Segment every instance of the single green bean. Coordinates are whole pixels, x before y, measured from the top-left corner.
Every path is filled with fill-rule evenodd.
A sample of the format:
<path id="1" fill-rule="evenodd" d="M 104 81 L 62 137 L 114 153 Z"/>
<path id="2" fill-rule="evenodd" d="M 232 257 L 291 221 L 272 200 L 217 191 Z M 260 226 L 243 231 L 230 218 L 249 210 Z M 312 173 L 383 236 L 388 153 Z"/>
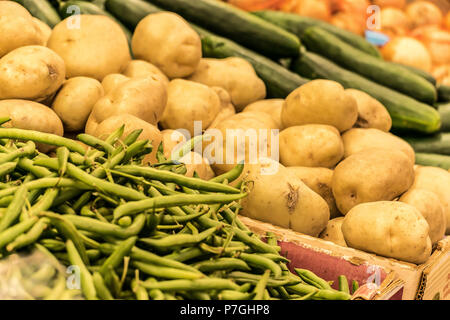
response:
<path id="1" fill-rule="evenodd" d="M 110 268 L 115 268 L 120 265 L 123 261 L 124 257 L 129 255 L 137 240 L 137 236 L 135 236 L 125 240 L 116 247 L 113 252 L 106 260 L 101 267 L 100 271 L 99 271 L 101 275 L 105 275 L 107 270 Z"/>
<path id="2" fill-rule="evenodd" d="M 34 224 L 38 221 L 38 217 L 34 216 L 19 223 L 11 227 L 0 232 L 0 249 L 4 247 L 18 237 L 18 236 L 32 228 Z"/>
<path id="3" fill-rule="evenodd" d="M 209 180 L 211 182 L 223 183 L 225 180 L 229 182 L 231 182 L 237 179 L 241 174 L 244 168 L 244 164 L 243 163 L 239 163 L 230 170 L 227 172 L 221 175 L 215 177 Z"/>
<path id="4" fill-rule="evenodd" d="M 92 277 L 92 278 L 96 292 L 99 298 L 103 300 L 114 300 L 114 299 L 111 293 L 105 284 L 104 280 L 102 276 L 99 272 L 93 272 Z"/>
<path id="5" fill-rule="evenodd" d="M 339 291 L 341 291 L 345 293 L 350 294 L 349 285 L 348 286 L 348 281 L 345 275 L 340 275 L 338 278 L 339 287 Z"/>
<path id="6" fill-rule="evenodd" d="M 358 281 L 354 280 L 352 280 L 352 291 L 353 295 L 359 288 L 359 284 Z"/>
<path id="7" fill-rule="evenodd" d="M 264 292 L 265 292 L 268 280 L 270 276 L 270 270 L 266 270 L 259 281 L 258 282 L 254 290 L 255 296 L 253 300 L 263 300 L 264 296 Z"/>
<path id="8" fill-rule="evenodd" d="M 265 270 L 265 269 L 269 269 L 274 275 L 276 278 L 281 277 L 282 273 L 282 271 L 279 265 L 270 259 L 260 255 L 255 254 L 241 253 L 240 252 L 239 258 L 243 260 L 252 266 Z"/>
<path id="9" fill-rule="evenodd" d="M 105 143 L 112 145 L 113 145 L 123 136 L 125 128 L 125 125 L 123 124 L 109 135 L 105 140 L 104 138 Z"/>
<path id="10" fill-rule="evenodd" d="M 137 285 L 138 281 L 133 280 L 132 283 L 132 289 L 135 294 L 137 300 L 150 300 L 149 294 L 145 288 L 138 284 Z"/>
<path id="11" fill-rule="evenodd" d="M 2 178 L 8 174 L 14 171 L 17 165 L 17 162 L 6 162 L 2 164 L 0 164 L 0 178 Z"/>
<path id="12" fill-rule="evenodd" d="M 58 149 L 57 147 L 56 153 L 58 161 L 59 167 L 59 175 L 62 176 L 64 175 L 66 170 L 68 161 L 69 159 L 69 155 L 70 151 L 65 147 L 59 147 Z"/>
<path id="13" fill-rule="evenodd" d="M 95 149 L 106 152 L 110 155 L 114 152 L 114 147 L 110 144 L 100 139 L 88 134 L 83 133 L 77 135 L 77 139 L 87 145 Z"/>
<path id="14" fill-rule="evenodd" d="M 191 248 L 186 248 L 178 252 L 174 252 L 164 257 L 165 258 L 181 262 L 187 261 L 205 255 L 204 251 L 197 247 L 189 247 Z"/>
<path id="15" fill-rule="evenodd" d="M 143 243 L 149 246 L 158 248 L 162 249 L 171 248 L 177 246 L 187 246 L 199 243 L 206 239 L 213 234 L 218 230 L 214 227 L 206 230 L 196 235 L 185 234 L 168 236 L 164 238 L 160 239 L 142 238 L 138 240 Z"/>
<path id="16" fill-rule="evenodd" d="M 28 212 L 28 216 L 33 216 L 40 213 L 40 212 L 48 210 L 52 205 L 59 192 L 60 191 L 56 188 L 50 188 L 46 190 L 45 189 L 44 195 L 40 198 L 38 202 L 34 204 Z"/>
<path id="17" fill-rule="evenodd" d="M 166 281 L 152 282 L 146 281 L 142 282 L 142 286 L 148 289 L 159 289 L 163 291 L 196 291 L 219 290 L 238 290 L 240 287 L 230 280 L 226 279 L 214 278 L 204 278 L 206 279 L 184 280 L 170 280 Z"/>
<path id="18" fill-rule="evenodd" d="M 246 232 L 241 230 L 237 228 L 233 228 L 233 232 L 234 232 L 236 237 L 241 241 L 245 243 L 255 250 L 255 251 L 263 253 L 267 253 L 278 254 L 278 251 L 273 247 L 254 237 L 249 236 Z"/>
<path id="19" fill-rule="evenodd" d="M 123 143 L 127 146 L 129 146 L 135 142 L 138 138 L 142 132 L 144 130 L 142 129 L 135 129 L 137 130 L 133 130 L 128 136 L 123 139 Z"/>
<path id="20" fill-rule="evenodd" d="M 23 234 L 19 236 L 12 242 L 6 246 L 6 250 L 9 252 L 16 250 L 29 245 L 37 241 L 42 234 L 45 229 L 47 228 L 50 221 L 46 218 L 41 218 L 28 232 Z"/>
<path id="21" fill-rule="evenodd" d="M 256 285 L 261 278 L 261 275 L 258 275 L 244 272 L 240 271 L 234 271 L 230 273 L 229 272 L 228 277 L 236 281 L 237 282 L 245 282 L 243 283 L 249 282 Z M 277 279 L 269 278 L 267 282 L 267 286 L 274 287 L 285 286 L 289 285 L 292 286 L 297 284 L 301 281 L 297 281 L 291 278 L 286 277 L 282 277 Z"/>
<path id="22" fill-rule="evenodd" d="M 0 221 L 0 234 L 4 230 L 8 228 L 19 216 L 21 212 L 27 198 L 28 189 L 25 184 L 23 184 L 17 188 L 17 192 L 14 195 L 12 200 L 7 209 L 7 210 Z"/>
<path id="23" fill-rule="evenodd" d="M 329 283 L 323 279 L 319 277 L 309 270 L 299 268 L 295 268 L 296 273 L 299 275 L 302 280 L 311 285 L 315 286 L 320 289 L 331 290 L 333 290 L 332 289 Z"/>
<path id="24" fill-rule="evenodd" d="M 202 272 L 211 272 L 219 270 L 233 270 L 250 271 L 251 269 L 245 261 L 239 259 L 231 258 L 219 258 L 217 259 L 204 261 L 194 264 L 194 268 L 195 267 Z"/>
<path id="25" fill-rule="evenodd" d="M 144 273 L 158 278 L 169 279 L 198 279 L 204 277 L 201 273 L 193 272 L 185 270 L 182 270 L 174 268 L 165 267 L 157 265 L 154 265 L 142 262 L 134 261 L 132 265 Z"/>

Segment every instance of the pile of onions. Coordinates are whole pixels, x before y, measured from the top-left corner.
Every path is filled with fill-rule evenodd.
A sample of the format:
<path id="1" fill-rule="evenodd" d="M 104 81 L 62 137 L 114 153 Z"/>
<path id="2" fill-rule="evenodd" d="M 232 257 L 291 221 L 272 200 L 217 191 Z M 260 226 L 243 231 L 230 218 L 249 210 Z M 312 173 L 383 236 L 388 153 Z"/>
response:
<path id="1" fill-rule="evenodd" d="M 432 60 L 434 65 L 450 64 L 450 32 L 435 25 L 416 28 L 411 34 L 423 43 L 428 49 L 431 55 Z"/>
<path id="2" fill-rule="evenodd" d="M 426 1 L 417 1 L 410 4 L 406 7 L 406 13 L 409 17 L 413 24 L 413 28 L 421 26 L 429 25 L 433 24 L 440 25 L 443 19 L 443 15 L 441 11 L 437 6 L 430 2 Z"/>
<path id="3" fill-rule="evenodd" d="M 414 38 L 408 37 L 399 36 L 394 38 L 385 45 L 381 50 L 382 55 L 385 60 L 399 63 L 412 66 L 423 70 L 429 72 L 431 71 L 432 64 L 432 60 L 430 54 L 425 46 L 419 41 Z"/>
<path id="4" fill-rule="evenodd" d="M 405 7 L 406 3 L 406 0 L 375 0 L 373 1 L 372 1 L 374 5 L 378 5 L 381 8 L 386 8 L 388 7 L 401 9 Z"/>
<path id="5" fill-rule="evenodd" d="M 281 5 L 280 9 L 284 11 L 293 12 L 303 16 L 306 16 L 326 21 L 329 21 L 331 17 L 331 9 L 329 0 L 287 0 Z"/>
<path id="6" fill-rule="evenodd" d="M 380 13 L 381 31 L 391 37 L 397 35 L 405 35 L 410 28 L 410 21 L 407 15 L 401 10 L 397 8 L 389 7 L 385 7 L 387 8 L 382 9 Z"/>

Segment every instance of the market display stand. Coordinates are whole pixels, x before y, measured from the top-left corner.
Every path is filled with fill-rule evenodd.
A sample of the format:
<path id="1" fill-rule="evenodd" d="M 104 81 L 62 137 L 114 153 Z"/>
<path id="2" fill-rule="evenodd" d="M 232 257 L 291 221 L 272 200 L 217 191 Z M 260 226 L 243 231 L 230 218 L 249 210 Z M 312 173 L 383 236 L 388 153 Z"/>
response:
<path id="1" fill-rule="evenodd" d="M 379 256 L 358 250 L 337 245 L 331 242 L 305 235 L 269 224 L 261 222 L 245 217 L 239 217 L 253 232 L 263 236 L 268 232 L 273 232 L 277 236 L 282 255 L 291 260 L 288 268 L 304 268 L 312 271 L 322 278 L 328 281 L 333 281 L 333 288 L 337 288 L 339 275 L 346 275 L 349 281 L 357 280 L 361 287 L 353 294 L 353 299 L 376 300 L 450 300 L 450 237 L 448 236 L 437 243 L 430 258 L 423 264 L 417 265 Z"/>

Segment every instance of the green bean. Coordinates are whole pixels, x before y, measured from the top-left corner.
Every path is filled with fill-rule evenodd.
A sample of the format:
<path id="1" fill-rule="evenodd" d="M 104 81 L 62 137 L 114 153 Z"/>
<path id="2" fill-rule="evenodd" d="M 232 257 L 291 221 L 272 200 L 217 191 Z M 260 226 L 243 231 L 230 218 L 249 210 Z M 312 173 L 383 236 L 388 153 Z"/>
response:
<path id="1" fill-rule="evenodd" d="M 92 277 L 92 278 L 96 292 L 99 298 L 103 300 L 114 300 L 113 296 L 109 290 L 106 286 L 104 280 L 102 276 L 99 272 L 93 272 Z"/>
<path id="2" fill-rule="evenodd" d="M 238 219 L 237 214 L 233 212 L 230 208 L 226 208 L 225 210 L 221 211 L 222 214 L 229 224 L 233 225 L 233 224 L 241 230 L 245 232 L 250 232 L 250 231 L 247 226 Z"/>
<path id="3" fill-rule="evenodd" d="M 162 224 L 168 224 L 181 223 L 185 223 L 195 219 L 207 213 L 207 211 L 199 211 L 198 213 L 189 215 L 181 216 L 170 216 L 166 215 L 162 218 L 161 223 Z"/>
<path id="4" fill-rule="evenodd" d="M 0 232 L 0 249 L 4 247 L 11 242 L 16 238 L 23 233 L 28 231 L 38 220 L 38 217 L 32 217 L 30 218 L 25 220 L 11 227 Z"/>
<path id="5" fill-rule="evenodd" d="M 125 125 L 123 124 L 109 135 L 105 140 L 104 138 L 104 142 L 108 144 L 113 145 L 123 136 L 125 128 Z"/>
<path id="6" fill-rule="evenodd" d="M 145 153 L 149 151 L 152 149 L 149 145 L 149 141 L 147 140 L 140 140 L 136 141 L 127 147 L 125 155 L 122 162 L 126 163 L 129 162 L 131 159 L 135 157 L 144 152 Z"/>
<path id="7" fill-rule="evenodd" d="M 66 287 L 66 279 L 63 277 L 65 276 L 59 276 L 56 281 L 56 283 L 55 285 L 49 294 L 44 297 L 44 300 L 58 300 L 62 295 Z"/>
<path id="8" fill-rule="evenodd" d="M 133 165 L 125 165 L 117 168 L 116 170 L 133 175 L 141 176 L 147 178 L 152 179 L 156 179 L 160 181 L 167 182 L 171 182 L 194 189 L 214 192 L 233 193 L 240 193 L 240 190 L 230 186 L 215 182 L 211 182 L 196 178 L 191 178 L 187 177 L 168 171 L 164 171 L 149 167 L 141 167 Z"/>
<path id="9" fill-rule="evenodd" d="M 141 238 L 139 241 L 147 245 L 161 249 L 169 248 L 177 246 L 187 246 L 191 245 L 196 244 L 206 239 L 213 234 L 218 230 L 214 227 L 206 230 L 196 235 L 183 234 L 179 235 L 168 236 L 164 238 L 160 239 Z"/>
<path id="10" fill-rule="evenodd" d="M 5 123 L 9 122 L 11 120 L 10 117 L 6 116 L 2 116 L 1 118 L 0 116 L 0 126 L 4 124 Z"/>
<path id="11" fill-rule="evenodd" d="M 241 285 L 238 291 L 243 293 L 247 293 L 251 288 L 253 285 L 250 283 L 246 283 L 242 285 Z"/>
<path id="12" fill-rule="evenodd" d="M 119 238 L 124 239 L 137 235 L 141 231 L 144 226 L 146 219 L 145 214 L 141 214 L 136 217 L 131 225 L 127 228 L 123 228 L 117 225 L 100 221 L 98 220 L 86 217 L 67 215 L 69 216 L 65 216 L 66 219 L 74 224 L 76 228 L 96 233 L 100 235 L 111 236 Z"/>
<path id="13" fill-rule="evenodd" d="M 190 271 L 156 265 L 154 265 L 142 262 L 135 261 L 131 264 L 144 273 L 155 277 L 167 279 L 199 279 L 205 276 L 200 273 Z"/>
<path id="14" fill-rule="evenodd" d="M 244 198 L 247 194 L 225 195 L 226 194 L 208 195 L 189 195 L 181 194 L 179 195 L 168 196 L 162 197 L 150 198 L 138 201 L 131 201 L 116 208 L 114 212 L 114 216 L 116 220 L 123 216 L 135 214 L 147 210 L 157 208 L 162 208 L 192 204 L 203 204 L 222 203 L 226 203 Z"/>
<path id="15" fill-rule="evenodd" d="M 1 198 L 0 201 L 0 206 L 2 209 L 10 205 L 11 201 L 13 200 L 13 196 L 12 195 L 10 196 L 6 196 Z"/>
<path id="16" fill-rule="evenodd" d="M 42 234 L 45 229 L 48 225 L 50 221 L 46 218 L 41 218 L 28 232 L 21 235 L 17 237 L 14 241 L 7 245 L 6 250 L 10 252 L 21 248 L 31 244 L 37 241 Z"/>
<path id="17" fill-rule="evenodd" d="M 206 279 L 184 280 L 169 280 L 165 281 L 153 282 L 146 281 L 142 282 L 142 286 L 148 289 L 158 289 L 164 291 L 195 291 L 218 290 L 237 290 L 240 288 L 235 283 L 230 280 L 226 279 L 214 278 L 208 278 Z"/>
<path id="18" fill-rule="evenodd" d="M 359 288 L 359 284 L 358 281 L 354 280 L 352 280 L 352 291 L 353 295 Z"/>
<path id="19" fill-rule="evenodd" d="M 255 254 L 241 253 L 240 253 L 239 257 L 246 262 L 251 265 L 255 267 L 263 269 L 263 270 L 268 269 L 273 273 L 276 278 L 281 277 L 282 273 L 282 271 L 279 265 L 273 261 L 260 255 Z"/>
<path id="20" fill-rule="evenodd" d="M 79 134 L 77 135 L 77 139 L 87 145 L 95 149 L 107 152 L 110 156 L 114 151 L 114 147 L 109 143 L 95 137 L 88 134 Z"/>
<path id="21" fill-rule="evenodd" d="M 135 129 L 137 130 L 133 130 L 128 136 L 123 139 L 123 143 L 127 146 L 129 146 L 135 142 L 138 138 L 142 132 L 144 130 L 142 129 Z"/>
<path id="22" fill-rule="evenodd" d="M 0 128 L 0 138 L 2 138 L 28 140 L 41 143 L 48 144 L 56 146 L 66 146 L 70 151 L 77 152 L 83 155 L 85 154 L 85 150 L 80 144 L 73 140 L 56 135 L 29 130 L 13 128 Z"/>
<path id="23" fill-rule="evenodd" d="M 265 253 L 263 254 L 259 254 L 264 257 L 272 260 L 276 262 L 279 262 L 290 263 L 290 260 L 281 255 L 278 255 L 269 253 Z"/>
<path id="24" fill-rule="evenodd" d="M 68 157 L 68 161 L 78 166 L 82 166 L 84 165 L 91 166 L 93 163 L 94 162 L 87 159 L 90 159 L 86 157 L 77 153 L 71 152 L 70 151 Z"/>
<path id="25" fill-rule="evenodd" d="M 348 281 L 345 275 L 341 275 L 338 277 L 339 287 L 339 291 L 341 291 L 345 293 L 350 294 L 349 285 L 348 286 Z"/>
<path id="26" fill-rule="evenodd" d="M 89 259 L 87 255 L 85 246 L 81 238 L 79 233 L 74 225 L 71 221 L 66 218 L 71 216 L 70 215 L 64 216 L 59 215 L 52 212 L 45 211 L 40 213 L 40 215 L 48 218 L 53 226 L 55 226 L 59 233 L 63 235 L 66 240 L 71 240 L 71 242 L 76 248 L 77 252 L 80 256 L 84 264 L 89 264 Z M 67 248 L 67 241 L 66 243 L 66 250 Z"/>
<path id="27" fill-rule="evenodd" d="M 110 268 L 115 268 L 120 265 L 123 261 L 124 257 L 129 255 L 137 240 L 137 236 L 135 236 L 125 240 L 116 247 L 113 252 L 102 265 L 100 270 L 100 274 L 105 275 L 107 270 Z"/>
<path id="28" fill-rule="evenodd" d="M 174 252 L 164 257 L 165 258 L 181 262 L 187 261 L 201 256 L 205 255 L 204 251 L 197 247 L 193 247 L 189 248 L 186 248 L 178 252 Z"/>
<path id="29" fill-rule="evenodd" d="M 121 218 L 118 221 L 118 225 L 122 227 L 123 228 L 129 227 L 132 223 L 132 221 L 131 217 L 127 216 L 125 216 Z"/>
<path id="30" fill-rule="evenodd" d="M 40 244 L 49 250 L 54 251 L 61 251 L 65 250 L 65 243 L 59 240 L 51 239 L 42 239 L 41 241 L 40 239 Z"/>
<path id="31" fill-rule="evenodd" d="M 316 296 L 318 292 L 321 292 L 319 291 L 315 291 L 317 292 L 312 292 L 307 294 L 303 296 L 295 295 L 290 295 L 292 296 L 288 299 L 291 300 L 310 300 L 315 296 Z"/>
<path id="32" fill-rule="evenodd" d="M 257 275 L 240 271 L 234 271 L 230 273 L 229 272 L 228 277 L 236 281 L 237 282 L 244 282 L 244 283 L 248 282 L 254 284 L 259 283 L 257 282 L 261 279 L 261 275 Z M 288 285 L 291 286 L 298 284 L 300 282 L 286 277 L 282 277 L 284 278 L 272 279 L 274 278 L 269 278 L 267 282 L 267 286 L 273 287 L 286 286 Z"/>
<path id="33" fill-rule="evenodd" d="M 7 163 L 5 162 L 10 162 L 18 158 L 24 157 L 32 155 L 35 151 L 36 146 L 35 145 L 32 141 L 28 141 L 25 146 L 14 151 L 4 154 L 0 154 L 0 164 Z M 2 135 L 1 134 L 4 129 L 0 129 L 0 136 Z"/>
<path id="34" fill-rule="evenodd" d="M 204 261 L 194 264 L 194 268 L 195 267 L 202 272 L 212 272 L 218 270 L 235 270 L 250 271 L 251 269 L 245 261 L 239 259 L 231 258 L 219 258 L 217 259 Z"/>
<path id="35" fill-rule="evenodd" d="M 70 240 L 66 240 L 66 247 L 69 259 L 71 264 L 76 266 L 80 269 L 81 285 L 81 289 L 85 297 L 90 300 L 94 300 L 97 299 L 97 294 L 96 290 L 92 276 L 83 261 L 73 242 Z"/>
<path id="36" fill-rule="evenodd" d="M 245 232 L 237 228 L 233 228 L 234 233 L 235 231 L 235 236 L 241 241 L 245 243 L 255 250 L 255 251 L 263 253 L 269 253 L 278 254 L 278 252 L 274 247 L 267 244 L 262 241 L 261 240 L 250 236 Z"/>
<path id="37" fill-rule="evenodd" d="M 58 161 L 59 169 L 59 175 L 62 176 L 64 175 L 66 170 L 70 151 L 65 147 L 58 147 L 56 151 Z"/>
<path id="38" fill-rule="evenodd" d="M 148 293 L 151 299 L 154 300 L 164 300 L 166 299 L 164 294 L 161 290 L 157 289 L 150 289 Z M 156 279 L 152 278 L 149 278 L 145 281 L 152 283 L 150 282 L 156 283 Z M 142 282 L 140 282 L 140 286 L 145 289 L 142 285 Z"/>
<path id="39" fill-rule="evenodd" d="M 241 174 L 244 168 L 244 163 L 239 163 L 230 170 L 227 172 L 221 175 L 215 177 L 209 180 L 211 182 L 223 183 L 225 180 L 229 182 L 231 182 L 237 179 Z"/>
<path id="40" fill-rule="evenodd" d="M 199 246 L 202 250 L 211 253 L 218 255 L 233 253 L 234 254 L 239 251 L 244 251 L 250 248 L 246 246 L 230 247 L 214 247 L 210 246 L 205 243 L 201 243 Z"/>
<path id="41" fill-rule="evenodd" d="M 150 300 L 149 295 L 146 289 L 138 284 L 137 285 L 138 281 L 134 280 L 132 282 L 132 289 L 135 294 L 137 300 Z"/>
<path id="42" fill-rule="evenodd" d="M 61 204 L 55 208 L 55 210 L 57 213 L 66 214 L 70 214 L 75 215 L 76 213 L 76 211 L 70 206 L 66 204 Z"/>
<path id="43" fill-rule="evenodd" d="M 59 190 L 55 188 L 50 188 L 45 191 L 43 196 L 41 197 L 37 203 L 32 206 L 28 213 L 29 216 L 33 216 L 43 211 L 45 211 L 49 209 L 52 205 L 59 192 Z"/>
<path id="44" fill-rule="evenodd" d="M 255 296 L 253 299 L 254 300 L 263 300 L 264 296 L 264 291 L 265 293 L 267 283 L 270 276 L 270 270 L 266 270 L 261 278 L 256 285 L 254 290 Z"/>
<path id="45" fill-rule="evenodd" d="M 17 189 L 17 191 L 14 195 L 12 200 L 7 209 L 7 210 L 0 221 L 0 234 L 4 230 L 8 228 L 19 216 L 21 212 L 27 198 L 28 189 L 24 183 Z"/>
<path id="46" fill-rule="evenodd" d="M 199 291 L 191 291 L 187 292 L 184 292 L 184 295 L 190 300 L 202 300 L 206 301 L 211 300 L 211 296 L 208 293 Z"/>
<path id="47" fill-rule="evenodd" d="M 299 268 L 295 268 L 296 273 L 298 274 L 303 281 L 320 289 L 331 290 L 333 290 L 332 289 L 328 282 L 319 277 L 312 272 L 308 270 Z"/>
<path id="48" fill-rule="evenodd" d="M 17 162 L 6 162 L 2 164 L 0 164 L 0 178 L 2 178 L 8 174 L 12 172 L 13 172 L 17 165 Z"/>

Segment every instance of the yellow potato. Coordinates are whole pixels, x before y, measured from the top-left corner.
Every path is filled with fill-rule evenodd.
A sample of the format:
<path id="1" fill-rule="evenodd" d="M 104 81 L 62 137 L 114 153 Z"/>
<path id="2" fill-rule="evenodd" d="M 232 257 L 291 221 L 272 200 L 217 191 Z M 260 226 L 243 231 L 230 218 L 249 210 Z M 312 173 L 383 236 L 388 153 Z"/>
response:
<path id="1" fill-rule="evenodd" d="M 237 111 L 242 111 L 244 107 L 251 103 L 265 98 L 266 94 L 265 84 L 257 75 L 251 64 L 246 59 L 235 57 L 222 59 L 202 58 L 195 72 L 187 79 L 202 83 L 211 87 L 216 86 L 224 88 L 230 94 L 232 102 Z"/>
<path id="2" fill-rule="evenodd" d="M 153 147 L 152 152 L 144 157 L 143 164 L 150 162 L 152 164 L 157 163 L 156 154 L 158 147 L 162 140 L 162 135 L 159 129 L 155 126 L 139 118 L 130 114 L 122 114 L 118 115 L 112 116 L 101 122 L 99 124 L 96 129 L 92 134 L 101 139 L 105 139 L 116 130 L 123 125 L 126 125 L 122 139 L 135 130 L 143 130 L 139 136 L 138 140 L 149 140 Z"/>
<path id="3" fill-rule="evenodd" d="M 360 128 L 373 128 L 388 132 L 390 131 L 392 124 L 392 120 L 386 108 L 377 100 L 372 97 L 366 93 L 362 91 L 354 89 L 346 89 L 345 91 L 353 97 L 357 103 L 358 111 L 358 117 L 356 122 L 354 126 Z"/>
<path id="4" fill-rule="evenodd" d="M 96 131 L 97 124 L 114 115 L 127 114 L 133 115 L 151 124 L 156 125 L 163 113 L 167 100 L 167 93 L 161 80 L 155 77 L 148 77 L 144 78 L 133 78 L 122 83 L 99 100 L 95 104 L 89 117 L 85 129 L 86 133 L 91 134 Z"/>
<path id="5" fill-rule="evenodd" d="M 360 128 L 354 128 L 349 130 L 342 135 L 342 139 L 344 144 L 345 154 L 345 158 L 351 155 L 370 148 L 383 148 L 399 150 L 405 153 L 411 161 L 413 163 L 415 163 L 415 153 L 413 148 L 404 140 L 388 132 L 370 128 L 366 129 Z"/>
<path id="6" fill-rule="evenodd" d="M 429 227 L 429 234 L 432 244 L 433 244 L 440 240 L 445 236 L 446 224 L 446 216 L 442 205 L 437 195 L 430 191 L 423 189 L 414 189 L 414 188 L 403 194 L 399 201 L 413 205 L 422 215 L 428 223 Z"/>
<path id="7" fill-rule="evenodd" d="M 450 234 L 450 173 L 444 169 L 433 167 L 426 167 L 418 166 L 415 171 L 415 178 L 413 186 L 410 188 L 413 189 L 418 188 L 427 190 L 432 192 L 436 194 L 439 198 L 444 210 L 446 217 L 446 234 Z"/>
<path id="8" fill-rule="evenodd" d="M 312 125 L 293 126 L 283 130 L 279 135 L 280 155 L 280 162 L 286 166 L 324 167 L 330 168 L 334 167 L 342 158 L 344 154 L 344 146 L 339 131 L 334 127 L 326 125 Z"/>
<path id="9" fill-rule="evenodd" d="M 246 106 L 241 112 L 252 111 L 258 111 L 268 113 L 273 119 L 281 130 L 282 128 L 281 113 L 284 101 L 284 99 L 263 99 L 265 100 L 260 100 L 252 103 Z"/>
<path id="10" fill-rule="evenodd" d="M 341 214 L 337 208 L 336 204 L 332 190 L 332 186 L 333 170 L 326 168 L 297 167 L 296 167 L 287 167 L 286 169 L 294 174 L 298 177 L 311 189 L 322 197 L 327 203 L 330 210 L 330 218 L 332 219 L 341 216 Z"/>
<path id="11" fill-rule="evenodd" d="M 320 233 L 319 238 L 329 241 L 333 242 L 341 246 L 347 247 L 342 231 L 342 224 L 344 220 L 344 217 L 338 217 L 328 221 L 326 228 Z"/>
<path id="12" fill-rule="evenodd" d="M 182 79 L 175 79 L 170 82 L 167 89 L 167 103 L 161 121 L 161 126 L 165 129 L 184 129 L 188 130 L 191 136 L 200 134 L 209 127 L 221 109 L 221 101 L 216 91 L 206 85 Z M 201 129 L 194 133 L 194 122 L 198 122 L 197 128 Z"/>
<path id="13" fill-rule="evenodd" d="M 195 171 L 198 177 L 204 180 L 210 180 L 215 176 L 214 172 L 210 166 L 208 159 L 203 158 L 201 154 L 195 152 L 191 152 L 179 159 L 180 162 L 185 164 L 187 171 L 185 175 L 189 177 L 193 177 Z"/>
<path id="14" fill-rule="evenodd" d="M 98 80 L 92 78 L 82 77 L 74 77 L 65 82 L 53 102 L 52 107 L 53 109 L 63 122 L 65 130 L 71 132 L 81 131 L 84 127 L 95 103 L 103 96 L 104 92 L 102 85 Z"/>
<path id="15" fill-rule="evenodd" d="M 150 63 L 143 60 L 131 60 L 126 67 L 122 74 L 130 78 L 153 76 L 160 77 L 162 81 L 166 86 L 169 84 L 169 80 L 165 74 L 158 68 L 154 65 Z"/>
<path id="16" fill-rule="evenodd" d="M 342 85 L 334 81 L 320 79 L 311 81 L 299 87 L 289 94 L 283 107 L 281 116 L 284 128 L 292 126 L 308 124 L 322 124 L 334 126 L 341 132 L 348 130 L 355 124 L 358 116 L 358 108 L 355 99 L 345 91 Z"/>
<path id="17" fill-rule="evenodd" d="M 241 203 L 243 208 L 241 214 L 248 217 L 273 224 L 312 236 L 318 236 L 326 226 L 330 216 L 328 206 L 324 199 L 305 185 L 300 179 L 280 164 L 270 159 L 266 162 L 261 158 L 259 164 L 248 165 L 245 172 L 246 176 L 245 180 L 249 182 L 250 193 Z M 262 169 L 269 170 L 262 173 Z"/>
<path id="18" fill-rule="evenodd" d="M 0 58 L 7 54 L 9 52 L 20 47 L 32 45 L 42 45 L 42 35 L 38 25 L 34 22 L 32 17 L 26 9 L 17 3 L 12 1 L 0 1 Z"/>
<path id="19" fill-rule="evenodd" d="M 38 19 L 39 18 L 32 17 L 32 19 L 38 27 L 40 31 L 40 37 L 41 41 L 40 41 L 39 45 L 46 46 L 49 38 L 50 38 L 52 31 L 52 30 L 49 25 L 48 25 L 44 22 Z"/>
<path id="20" fill-rule="evenodd" d="M 404 203 L 396 201 L 380 201 L 360 204 L 351 209 L 345 217 L 342 226 L 342 231 L 347 245 L 351 247 L 380 255 L 418 264 L 424 263 L 431 256 L 431 241 L 429 235 L 429 227 L 427 222 L 420 213 L 414 206 Z"/>
<path id="21" fill-rule="evenodd" d="M 103 79 L 101 83 L 104 90 L 104 93 L 107 94 L 116 89 L 118 86 L 131 79 L 131 78 L 122 74 L 115 73 L 111 74 L 110 74 L 103 78 Z"/>
<path id="22" fill-rule="evenodd" d="M 161 12 L 148 15 L 140 21 L 135 30 L 132 39 L 132 50 L 136 59 L 141 59 L 150 62 L 163 71 L 165 75 L 171 78 L 185 77 L 191 75 L 195 70 L 202 56 L 200 36 L 197 33 L 183 18 L 176 14 L 171 12 Z"/>
<path id="23" fill-rule="evenodd" d="M 68 77 L 84 76 L 93 78 L 102 81 L 105 76 L 112 73 L 119 73 L 124 69 L 131 59 L 127 39 L 125 34 L 119 25 L 109 17 L 101 15 L 87 15 L 83 14 L 78 16 L 72 16 L 65 19 L 56 25 L 53 30 L 47 45 L 64 59 L 66 65 Z"/>
<path id="24" fill-rule="evenodd" d="M 11 51 L 0 59 L 0 99 L 24 99 L 29 100 L 42 101 L 46 99 L 56 92 L 62 84 L 65 78 L 65 68 L 64 61 L 54 51 L 42 46 L 24 46 Z"/>
<path id="25" fill-rule="evenodd" d="M 401 195 L 410 188 L 414 181 L 414 172 L 413 165 L 410 160 L 402 151 L 396 150 L 377 148 L 373 148 L 352 155 L 347 158 L 338 164 L 334 171 L 332 183 L 333 194 L 339 211 L 345 215 L 352 208 L 360 203 L 380 201 L 386 200 L 390 201 Z"/>
<path id="26" fill-rule="evenodd" d="M 8 117 L 12 120 L 2 125 L 3 126 L 31 130 L 63 136 L 64 132 L 62 122 L 54 111 L 46 106 L 36 102 L 24 100 L 19 100 L 14 99 L 10 100 L 0 100 L 0 117 Z M 54 146 L 38 144 L 38 147 L 41 152 L 47 152 L 55 148 Z"/>

